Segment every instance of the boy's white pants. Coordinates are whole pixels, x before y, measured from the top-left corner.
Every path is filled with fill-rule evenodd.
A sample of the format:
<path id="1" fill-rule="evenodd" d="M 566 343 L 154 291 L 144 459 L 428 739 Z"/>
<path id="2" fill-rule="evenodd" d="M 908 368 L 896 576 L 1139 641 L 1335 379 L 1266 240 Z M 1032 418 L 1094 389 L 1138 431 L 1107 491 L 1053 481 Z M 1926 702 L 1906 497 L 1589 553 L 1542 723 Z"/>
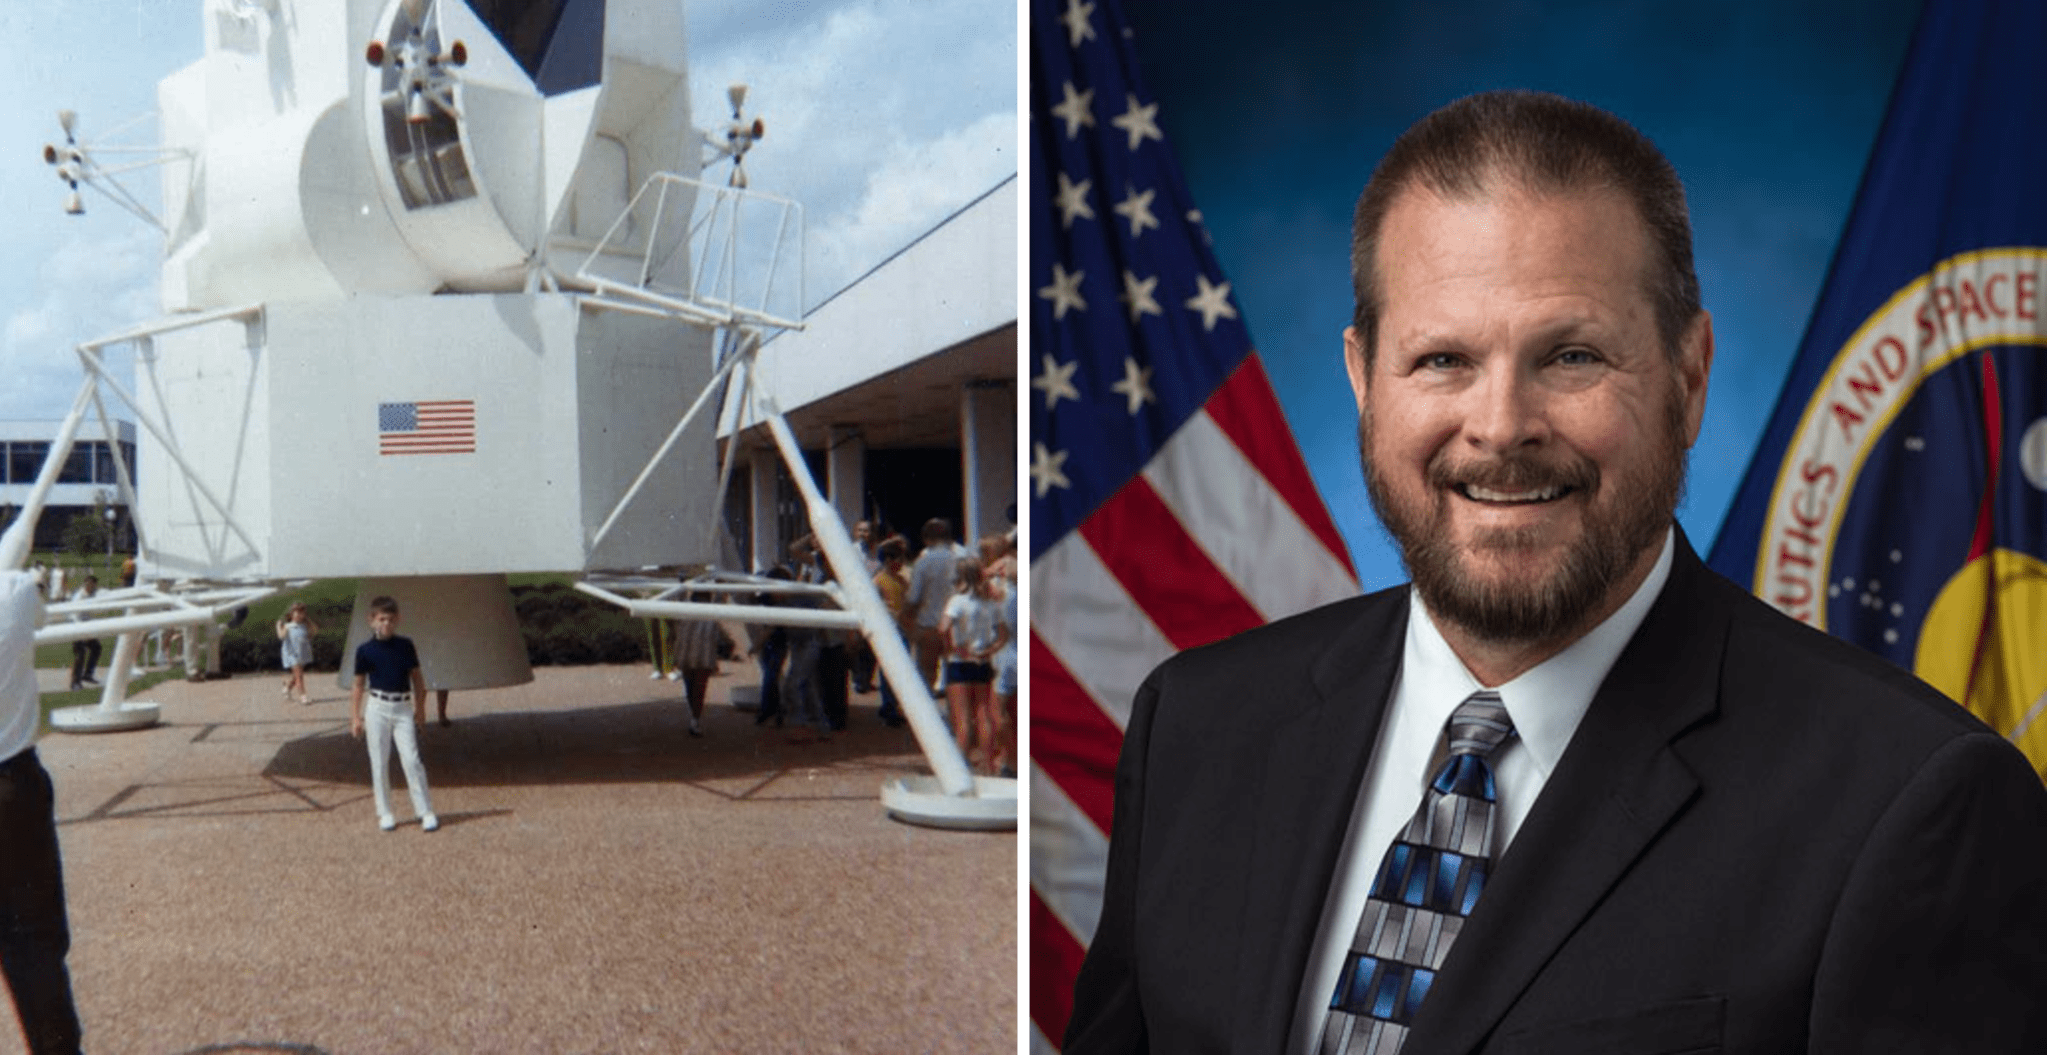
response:
<path id="1" fill-rule="evenodd" d="M 370 761 L 375 804 L 379 818 L 390 816 L 388 760 L 392 744 L 395 739 L 415 814 L 423 818 L 432 814 L 425 772 L 418 751 L 412 701 L 410 695 L 388 694 L 369 689 L 365 702 L 365 732 Z"/>

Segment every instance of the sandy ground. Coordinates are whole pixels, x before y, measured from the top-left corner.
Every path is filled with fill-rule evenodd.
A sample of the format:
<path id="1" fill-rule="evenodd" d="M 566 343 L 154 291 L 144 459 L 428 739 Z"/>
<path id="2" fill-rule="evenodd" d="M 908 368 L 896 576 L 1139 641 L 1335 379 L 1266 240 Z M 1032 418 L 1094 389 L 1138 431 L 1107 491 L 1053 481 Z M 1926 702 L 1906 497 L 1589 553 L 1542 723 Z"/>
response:
<path id="1" fill-rule="evenodd" d="M 307 707 L 283 701 L 272 674 L 198 684 L 170 681 L 143 695 L 162 704 L 166 724 L 145 731 L 87 736 L 52 733 L 38 747 L 55 780 L 74 942 L 70 965 L 91 1053 L 287 1052 L 344 1055 L 424 1052 L 1012 1052 L 1017 1050 L 1016 833 L 962 833 L 915 828 L 888 819 L 877 798 L 884 779 L 928 770 L 910 735 L 875 720 L 873 694 L 854 698 L 852 729 L 828 745 L 793 746 L 727 704 L 729 685 L 755 682 L 751 669 L 730 662 L 712 688 L 704 739 L 687 738 L 678 684 L 648 681 L 643 667 L 542 668 L 526 687 L 454 694 L 452 727 L 423 729 L 423 754 L 442 830 L 425 834 L 414 821 L 393 760 L 396 832 L 377 830 L 363 746 L 347 732 L 347 697 L 324 675 Z M 0 1010 L 0 1054 L 22 1051 L 10 1008 Z"/>

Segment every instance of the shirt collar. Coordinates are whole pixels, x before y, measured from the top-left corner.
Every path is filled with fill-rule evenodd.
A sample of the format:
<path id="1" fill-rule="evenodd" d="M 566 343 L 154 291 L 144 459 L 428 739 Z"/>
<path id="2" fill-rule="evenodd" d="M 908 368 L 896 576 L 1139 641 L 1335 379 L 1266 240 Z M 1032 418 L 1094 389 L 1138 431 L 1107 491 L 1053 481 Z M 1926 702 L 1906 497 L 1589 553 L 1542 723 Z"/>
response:
<path id="1" fill-rule="evenodd" d="M 1674 529 L 1668 530 L 1656 562 L 1631 597 L 1608 618 L 1560 652 L 1496 689 L 1535 765 L 1546 779 L 1561 757 L 1596 692 L 1620 654 L 1640 626 L 1668 578 L 1674 555 Z M 1465 698 L 1483 687 L 1445 641 L 1417 594 L 1408 627 L 1402 674 L 1422 694 L 1417 698 L 1441 703 L 1442 721 Z"/>

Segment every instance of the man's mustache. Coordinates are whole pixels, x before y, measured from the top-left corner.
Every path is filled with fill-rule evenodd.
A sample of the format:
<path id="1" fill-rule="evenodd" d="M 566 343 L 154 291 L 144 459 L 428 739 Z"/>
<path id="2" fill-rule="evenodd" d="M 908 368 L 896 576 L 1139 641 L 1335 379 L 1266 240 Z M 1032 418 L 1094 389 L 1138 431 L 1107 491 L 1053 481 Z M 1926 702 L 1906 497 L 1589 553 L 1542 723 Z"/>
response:
<path id="1" fill-rule="evenodd" d="M 1471 462 L 1457 462 L 1440 454 L 1427 465 L 1426 480 L 1434 489 L 1474 486 L 1497 492 L 1527 492 L 1558 488 L 1592 491 L 1598 487 L 1600 476 L 1597 465 L 1583 457 L 1551 461 L 1529 457 L 1511 457 Z"/>

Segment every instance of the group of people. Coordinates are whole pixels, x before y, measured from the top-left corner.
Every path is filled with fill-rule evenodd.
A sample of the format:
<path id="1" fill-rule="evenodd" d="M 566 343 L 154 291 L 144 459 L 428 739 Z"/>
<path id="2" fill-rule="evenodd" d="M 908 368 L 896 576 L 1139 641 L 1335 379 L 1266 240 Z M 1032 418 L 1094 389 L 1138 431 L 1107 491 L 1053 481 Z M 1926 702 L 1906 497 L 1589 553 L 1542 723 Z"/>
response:
<path id="1" fill-rule="evenodd" d="M 789 742 L 800 744 L 828 741 L 833 733 L 845 730 L 848 719 L 848 681 L 853 675 L 853 649 L 857 634 L 828 628 L 781 625 L 749 628 L 762 676 L 757 724 L 787 725 Z M 805 535 L 791 543 L 787 561 L 767 570 L 766 575 L 773 580 L 822 585 L 834 581 L 834 573 L 823 560 L 813 536 Z M 784 607 L 810 607 L 820 603 L 807 595 L 763 593 L 756 599 L 763 603 Z M 901 724 L 900 716 L 884 708 L 881 718 L 890 725 Z"/>
<path id="2" fill-rule="evenodd" d="M 980 541 L 978 555 L 955 543 L 949 559 L 942 549 L 950 540 L 950 528 L 940 519 L 925 526 L 926 547 L 912 571 L 908 600 L 917 610 L 919 625 L 917 657 L 920 674 L 936 669 L 935 688 L 943 691 L 954 735 L 973 768 L 985 774 L 1015 775 L 1015 738 L 1017 599 L 1014 536 L 989 536 Z M 940 616 L 934 628 L 924 621 L 935 602 Z M 950 594 L 941 593 L 949 582 Z"/>
<path id="3" fill-rule="evenodd" d="M 1017 634 L 1015 534 L 983 538 L 978 555 L 955 540 L 950 522 L 935 517 L 922 526 L 922 548 L 912 563 L 907 539 L 891 533 L 878 540 L 874 523 L 862 520 L 852 532 L 870 578 L 930 689 L 945 698 L 953 734 L 972 765 L 982 773 L 1015 773 L 1016 638 Z M 846 631 L 797 627 L 757 627 L 753 652 L 760 661 L 762 690 L 758 722 L 790 722 L 795 743 L 814 742 L 846 727 L 848 692 L 880 691 L 879 718 L 893 728 L 906 723 L 898 696 L 865 638 Z M 788 562 L 767 571 L 774 579 L 823 584 L 834 578 L 813 537 L 804 535 L 791 545 Z"/>

